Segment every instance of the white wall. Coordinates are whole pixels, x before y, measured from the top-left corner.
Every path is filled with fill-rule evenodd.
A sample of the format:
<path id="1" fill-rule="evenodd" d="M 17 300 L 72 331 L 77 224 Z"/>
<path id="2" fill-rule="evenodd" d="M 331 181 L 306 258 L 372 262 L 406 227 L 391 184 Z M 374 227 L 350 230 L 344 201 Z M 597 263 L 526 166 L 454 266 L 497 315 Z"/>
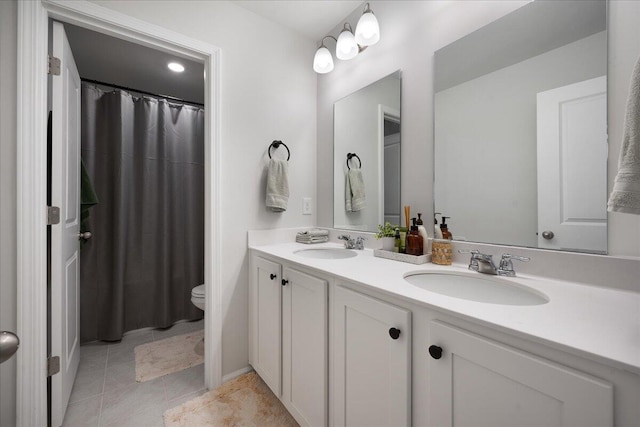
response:
<path id="1" fill-rule="evenodd" d="M 412 205 L 412 212 L 424 212 L 424 218 L 430 218 L 433 210 L 433 55 L 435 51 L 469 33 L 522 6 L 529 1 L 479 1 L 372 1 L 370 6 L 379 20 L 382 34 L 380 42 L 349 62 L 337 61 L 333 72 L 318 77 L 318 224 L 325 226 L 332 225 L 332 211 L 333 185 L 330 166 L 333 162 L 332 137 L 333 122 L 332 107 L 335 101 L 364 86 L 398 69 L 402 69 L 402 205 Z M 609 188 L 612 188 L 620 147 L 622 125 L 630 75 L 640 49 L 640 1 L 611 0 L 609 8 L 609 88 Z M 609 254 L 640 257 L 640 217 L 614 213 L 609 216 Z M 357 21 L 360 11 L 356 11 L 348 20 L 353 26 Z M 340 24 L 331 33 L 339 34 Z"/>
<path id="2" fill-rule="evenodd" d="M 606 74 L 606 32 L 602 32 L 436 93 L 435 139 L 439 141 L 435 156 L 435 210 L 451 217 L 449 222 L 456 233 L 454 237 L 474 241 L 534 247 L 538 245 L 537 167 L 536 94 L 541 92 Z M 477 178 L 479 182 L 470 182 L 469 176 Z M 603 195 L 601 202 L 604 210 L 606 201 Z M 469 206 L 477 206 L 472 211 Z"/>
<path id="3" fill-rule="evenodd" d="M 17 2 L 13 1 L 0 1 L 0 100 L 0 170 L 0 330 L 16 331 L 16 185 L 16 107 L 16 82 L 17 32 L 16 34 Z M 15 427 L 16 405 L 16 356 L 0 366 L 0 427 Z"/>
<path id="4" fill-rule="evenodd" d="M 363 210 L 355 212 L 347 212 L 345 206 L 346 190 L 334 192 L 334 223 L 342 228 L 355 229 L 367 231 L 377 231 L 377 225 L 381 222 L 382 214 L 380 207 L 381 169 L 382 140 L 380 135 L 379 110 L 380 105 L 400 111 L 400 81 L 394 76 L 389 76 L 335 103 L 334 161 L 333 165 L 334 181 L 339 188 L 345 189 L 345 179 L 347 171 L 346 158 L 347 153 L 356 153 L 362 163 L 362 173 L 365 186 L 366 206 Z M 358 167 L 358 159 L 353 159 L 349 165 Z"/>

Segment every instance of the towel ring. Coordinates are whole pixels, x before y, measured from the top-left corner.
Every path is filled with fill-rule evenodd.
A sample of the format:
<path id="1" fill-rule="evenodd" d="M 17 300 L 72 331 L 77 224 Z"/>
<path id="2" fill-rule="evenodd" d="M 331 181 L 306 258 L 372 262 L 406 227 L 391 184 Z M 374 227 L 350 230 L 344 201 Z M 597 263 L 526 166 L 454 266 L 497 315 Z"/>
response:
<path id="1" fill-rule="evenodd" d="M 279 140 L 274 140 L 269 147 L 268 152 L 269 157 L 271 160 L 271 154 L 270 152 L 271 148 L 279 148 L 281 144 L 282 145 L 286 148 L 288 154 L 287 155 L 287 162 L 290 158 L 290 151 L 287 145 L 281 141 Z"/>
<path id="2" fill-rule="evenodd" d="M 354 157 L 358 159 L 359 163 L 359 168 L 363 167 L 362 166 L 362 163 L 360 158 L 359 157 L 356 153 L 348 153 L 347 156 L 346 164 L 349 170 L 350 170 L 349 161 Z"/>

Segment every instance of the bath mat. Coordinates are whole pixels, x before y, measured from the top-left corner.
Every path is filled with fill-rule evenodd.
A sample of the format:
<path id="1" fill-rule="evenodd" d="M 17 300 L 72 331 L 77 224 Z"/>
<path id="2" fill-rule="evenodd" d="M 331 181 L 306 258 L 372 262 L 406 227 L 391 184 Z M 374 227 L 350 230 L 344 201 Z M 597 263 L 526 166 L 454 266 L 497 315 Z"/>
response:
<path id="1" fill-rule="evenodd" d="M 167 410 L 164 414 L 165 427 L 243 426 L 280 427 L 299 426 L 282 404 L 255 372 L 250 372 L 224 384 L 216 389 L 208 392 L 177 407 Z"/>
<path id="2" fill-rule="evenodd" d="M 136 346 L 134 350 L 135 356 L 135 369 L 137 382 L 144 382 L 192 367 L 200 364 L 204 362 L 203 352 L 203 345 L 204 329 L 190 333 L 148 343 Z"/>

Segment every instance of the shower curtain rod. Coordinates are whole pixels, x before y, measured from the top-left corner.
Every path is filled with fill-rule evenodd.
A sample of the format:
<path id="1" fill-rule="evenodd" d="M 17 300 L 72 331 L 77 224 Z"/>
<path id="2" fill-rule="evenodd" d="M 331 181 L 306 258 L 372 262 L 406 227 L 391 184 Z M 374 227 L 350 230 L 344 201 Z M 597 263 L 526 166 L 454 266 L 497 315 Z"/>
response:
<path id="1" fill-rule="evenodd" d="M 155 94 L 150 92 L 145 91 L 127 87 L 115 84 L 85 78 L 81 78 L 81 81 L 100 85 L 105 86 L 113 87 L 114 88 L 151 96 L 166 99 L 170 101 L 181 102 L 181 103 L 194 105 L 204 107 L 204 104 L 192 101 L 185 100 L 180 98 L 164 95 Z"/>

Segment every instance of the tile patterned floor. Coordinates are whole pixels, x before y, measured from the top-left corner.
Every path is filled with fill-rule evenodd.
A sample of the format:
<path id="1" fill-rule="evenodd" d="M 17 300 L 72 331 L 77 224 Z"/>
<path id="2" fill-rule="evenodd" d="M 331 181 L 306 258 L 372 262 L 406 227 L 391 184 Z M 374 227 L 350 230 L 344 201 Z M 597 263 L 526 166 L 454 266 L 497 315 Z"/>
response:
<path id="1" fill-rule="evenodd" d="M 64 420 L 63 427 L 127 427 L 160 427 L 164 426 L 162 416 L 165 410 L 177 406 L 206 392 L 204 384 L 204 364 L 143 383 L 135 383 L 135 370 L 134 347 L 141 344 L 203 329 L 203 320 L 179 323 L 166 330 L 150 330 L 128 334 L 119 343 L 92 343 L 81 347 L 81 361 Z"/>

